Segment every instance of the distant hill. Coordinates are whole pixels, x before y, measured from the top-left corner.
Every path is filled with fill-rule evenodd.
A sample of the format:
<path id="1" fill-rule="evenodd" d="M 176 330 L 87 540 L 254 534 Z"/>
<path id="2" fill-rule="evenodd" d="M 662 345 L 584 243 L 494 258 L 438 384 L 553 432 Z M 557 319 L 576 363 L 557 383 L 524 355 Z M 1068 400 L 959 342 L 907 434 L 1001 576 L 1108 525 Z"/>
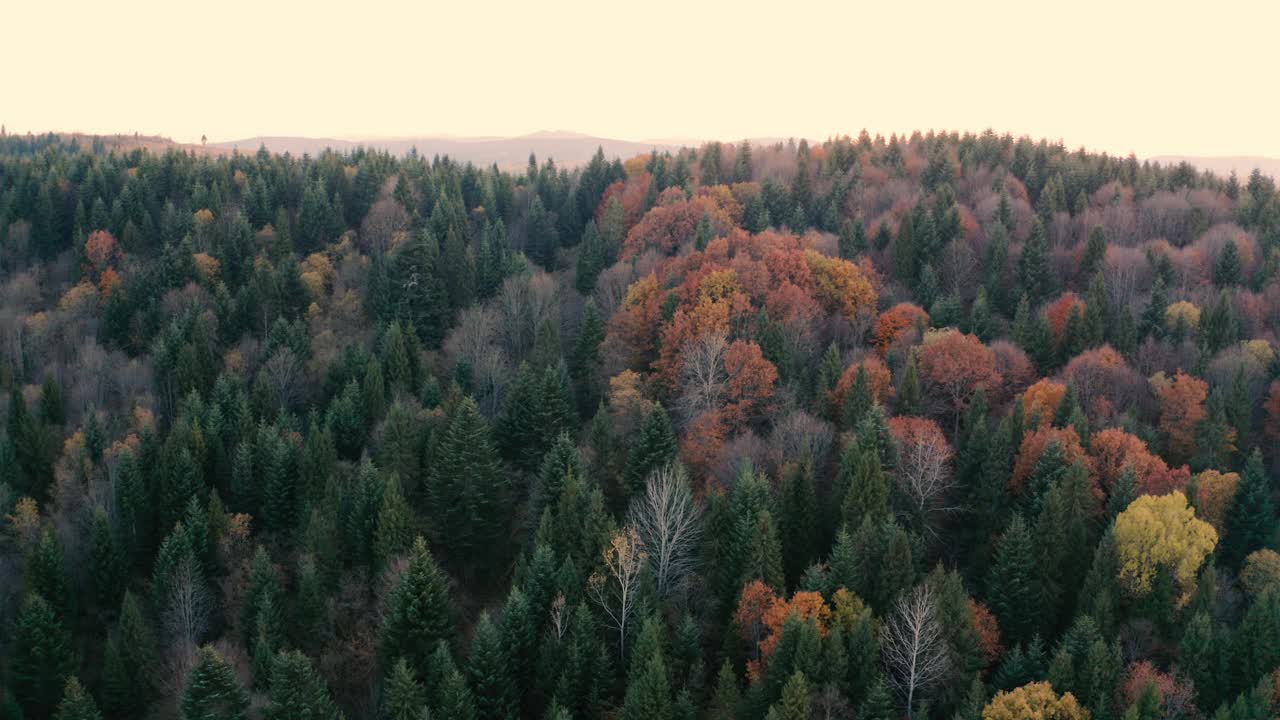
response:
<path id="1" fill-rule="evenodd" d="M 327 148 L 337 151 L 348 151 L 362 146 L 386 151 L 398 155 L 405 155 L 415 148 L 419 154 L 429 157 L 439 155 L 484 166 L 495 164 L 504 169 L 524 168 L 531 152 L 541 161 L 550 157 L 561 165 L 570 167 L 585 164 L 598 149 L 602 147 L 607 158 L 626 158 L 655 150 L 675 150 L 680 146 L 659 141 L 641 142 L 604 138 L 569 132 L 539 132 L 517 137 L 440 137 L 376 138 L 338 138 L 274 137 L 261 136 L 232 141 L 209 143 L 208 147 L 245 153 L 256 152 L 261 145 L 273 152 L 316 155 Z"/>
<path id="2" fill-rule="evenodd" d="M 1234 170 L 1242 182 L 1249 176 L 1254 168 L 1258 168 L 1263 173 L 1275 178 L 1280 178 L 1280 158 L 1272 158 L 1252 156 L 1218 156 L 1208 157 L 1165 155 L 1148 158 L 1163 165 L 1177 164 L 1184 161 L 1202 170 L 1208 170 L 1225 178 Z"/>

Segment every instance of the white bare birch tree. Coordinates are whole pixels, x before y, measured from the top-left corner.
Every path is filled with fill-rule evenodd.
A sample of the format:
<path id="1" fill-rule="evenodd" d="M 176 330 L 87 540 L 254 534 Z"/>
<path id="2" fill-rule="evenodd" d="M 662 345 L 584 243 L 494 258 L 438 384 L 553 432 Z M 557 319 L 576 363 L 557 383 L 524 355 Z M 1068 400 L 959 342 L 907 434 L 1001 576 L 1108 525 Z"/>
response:
<path id="1" fill-rule="evenodd" d="M 937 613 L 936 599 L 930 586 L 925 582 L 898 599 L 891 614 L 881 628 L 881 648 L 887 679 L 903 703 L 908 720 L 918 700 L 927 693 L 948 674 L 950 663 L 949 651 Z"/>
<path id="2" fill-rule="evenodd" d="M 646 481 L 645 491 L 631 502 L 628 518 L 630 525 L 636 529 L 648 555 L 659 597 L 665 597 L 679 586 L 695 564 L 695 554 L 701 534 L 701 509 L 692 493 L 687 472 L 677 461 L 653 471 Z"/>
<path id="3" fill-rule="evenodd" d="M 589 595 L 604 613 L 606 625 L 618 634 L 619 658 L 625 658 L 625 642 L 640 594 L 640 576 L 648 557 L 635 527 L 627 527 L 614 535 L 603 553 L 603 567 L 589 578 L 587 590 Z"/>

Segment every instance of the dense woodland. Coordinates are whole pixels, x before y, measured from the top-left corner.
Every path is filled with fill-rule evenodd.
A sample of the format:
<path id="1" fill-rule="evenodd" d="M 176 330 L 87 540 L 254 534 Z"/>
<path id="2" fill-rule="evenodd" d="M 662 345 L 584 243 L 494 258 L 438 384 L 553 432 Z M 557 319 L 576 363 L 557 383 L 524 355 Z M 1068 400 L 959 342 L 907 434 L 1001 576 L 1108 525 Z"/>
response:
<path id="1" fill-rule="evenodd" d="M 1280 554 L 1275 553 L 1280 471 L 1280 196 L 1269 177 L 1225 178 L 989 133 L 837 138 L 824 143 L 724 144 L 565 168 L 531 157 L 525 173 L 363 151 L 309 157 L 128 152 L 50 135 L 0 138 L 0 719 L 169 718 L 599 719 L 1120 720 L 1274 718 L 1280 705 Z"/>

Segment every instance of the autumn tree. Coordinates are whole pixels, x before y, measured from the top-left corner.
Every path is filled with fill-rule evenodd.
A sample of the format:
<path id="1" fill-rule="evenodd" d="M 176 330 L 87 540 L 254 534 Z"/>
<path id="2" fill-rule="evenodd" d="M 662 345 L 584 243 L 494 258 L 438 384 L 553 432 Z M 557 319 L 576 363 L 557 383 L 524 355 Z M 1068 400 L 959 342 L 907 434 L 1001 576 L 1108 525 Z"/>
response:
<path id="1" fill-rule="evenodd" d="M 628 517 L 631 525 L 635 527 L 641 542 L 647 550 L 658 594 L 664 597 L 676 589 L 683 578 L 692 570 L 695 558 L 694 554 L 701 537 L 701 509 L 693 497 L 686 471 L 678 464 L 664 466 L 650 474 L 643 494 L 632 499 Z"/>
<path id="2" fill-rule="evenodd" d="M 1171 378 L 1160 372 L 1151 378 L 1151 385 L 1160 405 L 1159 429 L 1166 441 L 1168 453 L 1175 462 L 1189 460 L 1195 451 L 1195 428 L 1206 416 L 1204 404 L 1208 394 L 1208 386 L 1204 381 L 1179 371 Z"/>
<path id="3" fill-rule="evenodd" d="M 1008 692 L 998 692 L 982 711 L 982 720 L 1087 720 L 1090 716 L 1088 711 L 1080 707 L 1075 697 L 1069 692 L 1060 696 L 1055 693 L 1053 687 L 1048 682 L 1036 682 L 1025 685 Z"/>
<path id="4" fill-rule="evenodd" d="M 1157 572 L 1162 569 L 1169 572 L 1183 594 L 1178 602 L 1181 606 L 1189 600 L 1201 565 L 1217 544 L 1217 533 L 1209 524 L 1195 517 L 1195 511 L 1187 505 L 1186 497 L 1178 490 L 1166 495 L 1157 497 L 1148 495 L 1141 496 L 1116 518 L 1114 535 L 1118 564 L 1118 578 L 1122 586 L 1134 596 L 1141 597 L 1150 593 Z"/>
<path id="5" fill-rule="evenodd" d="M 950 663 L 945 637 L 937 616 L 936 599 L 929 584 L 925 582 L 899 599 L 881 629 L 880 642 L 888 680 L 895 690 L 908 719 L 912 717 L 918 703 L 946 677 Z"/>

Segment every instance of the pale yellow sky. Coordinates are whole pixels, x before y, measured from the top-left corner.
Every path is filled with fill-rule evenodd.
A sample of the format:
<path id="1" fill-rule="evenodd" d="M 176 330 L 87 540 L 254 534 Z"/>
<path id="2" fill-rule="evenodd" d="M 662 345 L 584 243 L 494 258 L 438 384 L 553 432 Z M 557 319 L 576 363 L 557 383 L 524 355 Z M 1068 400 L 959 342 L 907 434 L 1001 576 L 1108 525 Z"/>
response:
<path id="1" fill-rule="evenodd" d="M 507 135 L 558 128 L 627 139 L 804 136 L 939 129 L 1010 131 L 1116 153 L 1280 156 L 1280 84 L 1276 71 L 1280 3 L 1275 0 L 1041 2 L 1036 0 L 831 2 L 791 0 L 766 7 L 745 1 L 657 0 L 629 3 L 600 0 L 420 2 L 321 2 L 141 0 L 60 2 L 13 0 L 5 4 L 0 59 L 0 120 L 12 131 L 68 130 L 162 134 L 186 141 L 283 134 L 312 136 Z"/>

